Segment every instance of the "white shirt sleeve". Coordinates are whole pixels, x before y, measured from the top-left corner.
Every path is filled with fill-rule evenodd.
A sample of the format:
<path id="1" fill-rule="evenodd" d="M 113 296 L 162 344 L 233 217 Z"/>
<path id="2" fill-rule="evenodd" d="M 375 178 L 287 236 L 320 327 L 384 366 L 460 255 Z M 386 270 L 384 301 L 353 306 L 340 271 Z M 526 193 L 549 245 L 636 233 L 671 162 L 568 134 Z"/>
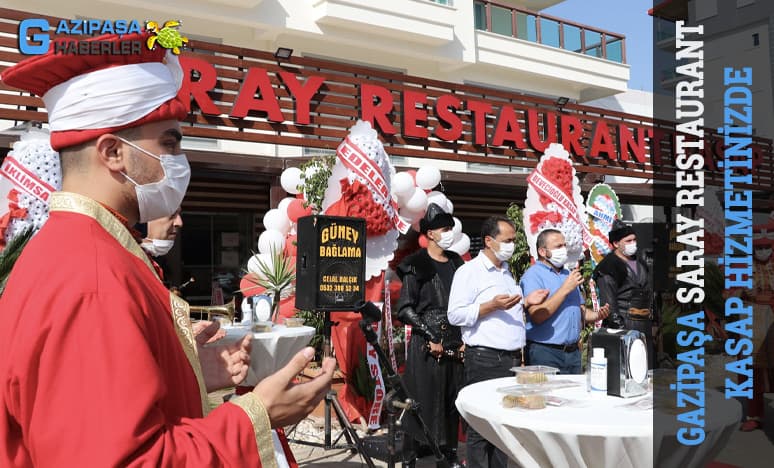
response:
<path id="1" fill-rule="evenodd" d="M 448 307 L 448 319 L 450 324 L 457 326 L 463 326 L 472 327 L 477 322 L 479 314 L 479 304 L 475 302 L 477 295 L 476 281 L 474 277 L 475 269 L 470 267 L 466 268 L 464 267 L 473 264 L 467 264 L 458 269 L 454 276 L 451 288 Z"/>

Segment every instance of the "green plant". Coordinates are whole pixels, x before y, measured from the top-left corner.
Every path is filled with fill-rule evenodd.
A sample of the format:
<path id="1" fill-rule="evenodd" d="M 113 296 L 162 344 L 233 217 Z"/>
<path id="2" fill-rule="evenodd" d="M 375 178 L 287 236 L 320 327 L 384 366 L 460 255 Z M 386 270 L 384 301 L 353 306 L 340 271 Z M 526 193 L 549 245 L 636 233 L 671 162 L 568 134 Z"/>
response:
<path id="1" fill-rule="evenodd" d="M 260 256 L 256 256 L 259 271 L 255 283 L 264 288 L 272 297 L 272 321 L 277 322 L 282 291 L 290 286 L 296 277 L 295 268 L 290 259 L 284 255 L 282 250 L 275 250 L 273 249 L 271 253 L 271 265 L 263 261 Z"/>
<path id="2" fill-rule="evenodd" d="M 376 381 L 371 376 L 368 363 L 364 353 L 359 356 L 358 366 L 354 370 L 351 380 L 352 386 L 356 393 L 369 401 L 373 400 Z"/>
<path id="3" fill-rule="evenodd" d="M 331 176 L 333 167 L 336 161 L 336 155 L 329 155 L 311 159 L 300 167 L 303 184 L 302 188 L 306 200 L 303 207 L 311 206 L 318 211 L 321 209 L 326 190 L 328 185 L 328 181 Z M 307 169 L 316 168 L 310 175 L 307 175 Z"/>
<path id="4" fill-rule="evenodd" d="M 316 328 L 315 329 L 315 333 L 310 341 L 309 346 L 312 346 L 315 350 L 315 361 L 321 362 L 322 358 L 323 338 L 324 316 L 323 313 L 310 310 L 298 310 L 296 316 L 304 319 L 304 325 Z"/>
<path id="5" fill-rule="evenodd" d="M 15 263 L 18 259 L 23 249 L 31 238 L 33 234 L 33 228 L 29 227 L 15 237 L 7 244 L 5 248 L 0 254 L 0 296 L 3 292 L 8 278 Z"/>
<path id="6" fill-rule="evenodd" d="M 515 247 L 514 253 L 509 262 L 509 267 L 514 278 L 520 278 L 529 267 L 531 263 L 530 258 L 529 246 L 527 240 L 523 223 L 523 211 L 519 205 L 512 202 L 506 211 L 506 217 L 510 219 L 515 225 L 517 234 L 514 241 Z"/>

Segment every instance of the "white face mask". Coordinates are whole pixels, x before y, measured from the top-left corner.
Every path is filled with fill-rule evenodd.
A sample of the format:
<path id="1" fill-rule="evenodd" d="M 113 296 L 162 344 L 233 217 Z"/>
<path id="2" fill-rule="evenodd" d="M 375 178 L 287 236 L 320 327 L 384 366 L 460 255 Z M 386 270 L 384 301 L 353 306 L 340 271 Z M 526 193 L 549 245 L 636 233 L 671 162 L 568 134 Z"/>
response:
<path id="1" fill-rule="evenodd" d="M 174 240 L 151 239 L 150 238 L 151 242 L 145 242 L 141 243 L 141 247 L 150 255 L 154 257 L 157 257 L 165 255 L 171 250 L 174 245 Z"/>
<path id="2" fill-rule="evenodd" d="M 551 257 L 548 258 L 548 260 L 554 267 L 559 268 L 563 267 L 567 261 L 568 255 L 566 247 L 554 249 L 550 249 Z"/>
<path id="3" fill-rule="evenodd" d="M 626 244 L 623 251 L 625 255 L 631 257 L 635 255 L 637 251 L 637 244 L 636 242 L 634 243 Z"/>
<path id="4" fill-rule="evenodd" d="M 440 232 L 440 239 L 435 241 L 437 245 L 441 248 L 445 250 L 449 249 L 453 243 L 454 234 L 452 231 Z"/>
<path id="5" fill-rule="evenodd" d="M 138 146 L 124 139 L 119 137 L 120 140 L 149 156 L 160 161 L 165 176 L 158 182 L 140 185 L 126 174 L 121 172 L 135 186 L 139 207 L 139 222 L 146 222 L 156 219 L 170 216 L 178 210 L 185 195 L 191 176 L 190 166 L 184 153 L 176 155 L 161 154 L 157 156 Z"/>
<path id="6" fill-rule="evenodd" d="M 765 261 L 771 256 L 772 250 L 771 248 L 765 248 L 761 249 L 756 249 L 754 250 L 754 254 L 755 258 L 759 261 Z"/>
<path id="7" fill-rule="evenodd" d="M 504 243 L 500 242 L 499 250 L 493 252 L 495 256 L 501 262 L 509 260 L 513 255 L 515 248 L 515 246 L 513 242 L 508 243 Z"/>

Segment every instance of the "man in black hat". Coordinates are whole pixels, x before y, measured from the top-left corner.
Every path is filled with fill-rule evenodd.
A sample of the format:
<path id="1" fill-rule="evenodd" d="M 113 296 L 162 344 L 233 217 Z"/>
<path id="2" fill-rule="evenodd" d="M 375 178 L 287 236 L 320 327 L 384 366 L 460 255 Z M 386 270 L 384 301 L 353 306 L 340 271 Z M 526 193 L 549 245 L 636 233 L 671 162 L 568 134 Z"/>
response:
<path id="1" fill-rule="evenodd" d="M 412 336 L 409 347 L 404 377 L 408 393 L 420 403 L 420 414 L 451 466 L 459 466 L 456 456 L 459 415 L 455 405 L 458 390 L 462 380 L 463 368 L 460 356 L 463 346 L 459 327 L 450 325 L 447 316 L 447 305 L 453 277 L 456 270 L 464 262 L 459 255 L 447 249 L 452 245 L 454 220 L 450 214 L 444 212 L 438 205 L 430 203 L 424 217 L 420 222 L 420 230 L 427 238 L 427 247 L 407 257 L 398 267 L 397 273 L 403 282 L 398 307 L 398 318 L 403 322 L 412 326 Z M 408 416 L 404 421 L 409 440 L 412 436 L 420 447 L 428 444 L 415 420 Z"/>
<path id="2" fill-rule="evenodd" d="M 645 263 L 637 257 L 637 237 L 632 227 L 615 219 L 608 238 L 614 249 L 597 265 L 593 275 L 599 290 L 599 301 L 610 305 L 609 316 L 604 323 L 606 327 L 618 329 L 638 330 L 645 334 L 648 344 L 649 368 L 653 368 L 654 356 L 652 325 L 652 288 L 649 271 Z"/>

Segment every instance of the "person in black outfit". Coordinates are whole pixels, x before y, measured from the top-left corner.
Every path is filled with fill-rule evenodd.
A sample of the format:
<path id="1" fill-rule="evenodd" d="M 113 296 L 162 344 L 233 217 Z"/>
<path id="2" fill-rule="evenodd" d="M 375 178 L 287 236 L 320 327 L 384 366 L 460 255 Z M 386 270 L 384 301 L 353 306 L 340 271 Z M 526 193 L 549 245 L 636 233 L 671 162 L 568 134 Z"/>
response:
<path id="1" fill-rule="evenodd" d="M 653 342 L 652 286 L 648 267 L 637 255 L 637 238 L 633 229 L 619 220 L 615 220 L 608 238 L 614 249 L 597 266 L 593 273 L 599 292 L 599 302 L 610 304 L 609 317 L 602 323 L 606 327 L 616 329 L 638 330 L 644 334 L 647 340 L 649 368 L 653 368 L 655 353 Z"/>
<path id="2" fill-rule="evenodd" d="M 453 217 L 431 202 L 424 217 L 420 222 L 420 231 L 427 236 L 428 246 L 404 259 L 396 271 L 403 282 L 398 307 L 398 318 L 404 323 L 412 326 L 412 333 L 407 359 L 404 380 L 408 392 L 420 405 L 420 414 L 451 466 L 459 466 L 456 456 L 459 416 L 455 402 L 463 376 L 463 367 L 460 357 L 463 346 L 459 327 L 450 325 L 447 316 L 448 299 L 454 272 L 463 262 L 459 255 L 446 249 L 452 245 Z M 428 445 L 417 422 L 408 415 L 404 420 L 407 435 L 406 439 L 421 455 L 421 447 Z"/>

